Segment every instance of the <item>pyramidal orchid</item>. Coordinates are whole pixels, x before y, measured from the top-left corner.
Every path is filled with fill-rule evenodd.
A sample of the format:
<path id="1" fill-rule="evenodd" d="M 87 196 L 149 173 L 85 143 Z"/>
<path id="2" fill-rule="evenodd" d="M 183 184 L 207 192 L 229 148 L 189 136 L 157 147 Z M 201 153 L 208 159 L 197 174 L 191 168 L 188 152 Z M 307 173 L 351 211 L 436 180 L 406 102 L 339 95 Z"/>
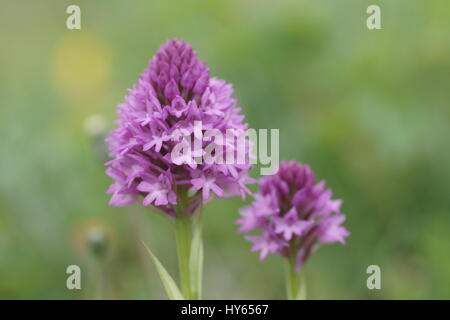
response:
<path id="1" fill-rule="evenodd" d="M 253 244 L 252 251 L 260 251 L 260 260 L 264 260 L 269 253 L 278 254 L 285 258 L 288 266 L 287 277 L 287 286 L 288 298 L 297 299 L 302 295 L 302 289 L 299 285 L 299 270 L 318 247 L 322 244 L 337 242 L 344 244 L 349 232 L 342 225 L 346 217 L 340 212 L 341 200 L 332 200 L 332 190 L 326 189 L 324 181 L 317 183 L 314 174 L 308 166 L 300 164 L 294 161 L 289 162 L 283 161 L 280 165 L 279 171 L 275 175 L 263 177 L 259 182 L 260 190 L 254 195 L 255 199 L 250 206 L 245 207 L 240 210 L 241 217 L 237 222 L 240 233 L 246 233 L 258 229 L 262 234 L 247 237 Z"/>
<path id="2" fill-rule="evenodd" d="M 232 97 L 233 90 L 230 84 L 210 76 L 210 72 L 204 61 L 200 61 L 190 45 L 181 40 L 173 39 L 162 45 L 139 78 L 133 89 L 129 89 L 124 103 L 119 105 L 117 127 L 110 134 L 107 140 L 111 160 L 107 162 L 107 173 L 114 181 L 108 190 L 111 195 L 110 204 L 114 206 L 126 206 L 138 201 L 167 215 L 175 223 L 182 293 L 184 298 L 196 299 L 200 297 L 202 255 L 200 213 L 198 209 L 215 196 L 221 198 L 239 195 L 243 197 L 249 192 L 245 185 L 252 182 L 247 173 L 251 167 L 250 163 L 231 164 L 218 161 L 197 161 L 205 154 L 205 150 L 212 143 L 216 146 L 220 146 L 223 154 L 235 152 L 236 145 L 222 139 L 208 140 L 203 137 L 205 130 L 215 130 L 220 133 L 235 132 L 231 139 L 237 138 L 240 131 L 248 129 L 240 109 L 236 107 L 237 100 Z M 168 274 L 163 272 L 165 279 L 169 279 L 165 286 L 173 287 L 173 281 Z M 181 147 L 190 149 L 193 145 L 193 151 L 180 153 L 176 151 Z M 171 297 L 181 297 L 173 292 Z M 216 156 L 221 152 L 213 152 Z"/>

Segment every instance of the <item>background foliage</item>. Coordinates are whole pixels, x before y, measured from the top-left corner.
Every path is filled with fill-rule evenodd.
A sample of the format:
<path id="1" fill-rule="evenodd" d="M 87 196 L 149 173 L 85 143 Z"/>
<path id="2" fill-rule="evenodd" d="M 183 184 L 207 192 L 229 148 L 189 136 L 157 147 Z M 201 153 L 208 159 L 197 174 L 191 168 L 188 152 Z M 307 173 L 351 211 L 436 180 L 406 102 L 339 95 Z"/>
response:
<path id="1" fill-rule="evenodd" d="M 192 43 L 202 59 L 206 59 L 214 75 L 233 83 L 248 121 L 253 128 L 280 128 L 281 157 L 306 162 L 334 189 L 336 197 L 344 199 L 343 211 L 348 215 L 346 225 L 352 233 L 346 246 L 333 245 L 322 248 L 306 265 L 309 298 L 361 299 L 450 298 L 450 172 L 449 168 L 450 104 L 450 3 L 446 1 L 399 0 L 395 1 L 358 0 L 288 1 L 237 0 L 153 1 L 3 1 L 0 13 L 0 151 L 0 298 L 63 299 L 108 298 L 140 299 L 166 298 L 158 277 L 138 241 L 142 236 L 172 273 L 176 275 L 176 254 L 172 227 L 165 219 L 140 206 L 111 209 L 105 192 L 110 182 L 104 173 L 105 148 L 101 130 L 102 116 L 107 130 L 113 128 L 116 108 L 158 47 L 168 38 L 179 37 Z M 262 263 L 258 262 L 256 253 L 249 253 L 250 244 L 237 234 L 234 222 L 243 203 L 239 198 L 227 201 L 213 201 L 205 210 L 206 259 L 204 296 L 211 299 L 230 298 L 278 299 L 284 297 L 282 262 L 278 257 L 271 257 Z M 104 232 L 108 240 L 108 251 L 102 262 L 87 253 L 86 240 L 93 228 Z M 66 266 L 77 263 L 82 269 L 82 291 L 70 291 L 65 288 Z M 366 7 L 375 3 L 382 7 L 382 30 L 370 31 L 365 27 Z M 65 26 L 67 5 L 79 4 L 82 12 L 82 31 L 69 31 Z M 366 267 L 373 263 L 382 268 L 382 291 L 366 289 Z"/>

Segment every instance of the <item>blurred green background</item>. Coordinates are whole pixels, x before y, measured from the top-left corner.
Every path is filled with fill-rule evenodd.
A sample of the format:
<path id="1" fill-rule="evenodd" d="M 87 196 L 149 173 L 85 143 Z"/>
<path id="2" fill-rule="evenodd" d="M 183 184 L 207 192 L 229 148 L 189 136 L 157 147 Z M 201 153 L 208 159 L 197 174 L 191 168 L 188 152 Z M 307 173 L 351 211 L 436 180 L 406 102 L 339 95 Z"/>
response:
<path id="1" fill-rule="evenodd" d="M 382 1 L 373 0 L 271 1 L 256 0 L 150 1 L 2 1 L 0 37 L 0 299 L 79 299 L 102 298 L 143 299 L 166 298 L 157 273 L 141 249 L 140 238 L 146 240 L 173 275 L 177 274 L 173 229 L 165 219 L 138 205 L 125 208 L 110 208 L 105 192 L 111 181 L 104 175 L 105 147 L 102 136 L 114 126 L 116 106 L 136 80 L 160 45 L 169 38 L 178 37 L 190 42 L 210 67 L 213 75 L 233 83 L 239 102 L 252 128 L 280 128 L 280 157 L 309 163 L 320 179 L 325 179 L 337 197 L 344 200 L 343 210 L 347 215 L 346 225 L 352 233 L 346 246 L 331 245 L 321 248 L 310 260 L 305 268 L 309 299 L 366 299 L 450 298 L 450 150 L 450 2 L 412 0 Z M 249 201 L 233 200 L 215 200 L 205 208 L 204 234 L 206 248 L 204 296 L 210 299 L 284 299 L 283 266 L 280 257 L 272 256 L 260 264 L 257 254 L 249 252 L 250 244 L 235 232 L 238 209 Z M 93 230 L 103 230 L 108 238 L 108 257 L 100 263 L 87 253 L 86 243 Z M 382 12 L 382 30 L 369 31 L 366 26 L 366 8 L 371 4 L 380 4 Z M 82 290 L 66 290 L 66 267 L 72 264 L 80 265 L 82 272 Z M 368 290 L 366 268 L 372 264 L 380 265 L 382 273 L 382 290 Z M 71 3 L 81 6 L 82 30 L 68 30 L 66 9 Z"/>

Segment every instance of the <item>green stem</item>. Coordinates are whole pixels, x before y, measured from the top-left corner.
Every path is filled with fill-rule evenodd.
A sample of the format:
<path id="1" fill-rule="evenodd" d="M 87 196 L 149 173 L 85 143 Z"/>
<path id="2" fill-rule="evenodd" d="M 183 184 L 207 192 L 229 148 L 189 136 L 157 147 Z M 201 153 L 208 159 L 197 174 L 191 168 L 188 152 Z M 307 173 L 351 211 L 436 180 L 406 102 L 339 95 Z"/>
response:
<path id="1" fill-rule="evenodd" d="M 295 256 L 293 255 L 288 259 L 287 263 L 286 274 L 286 282 L 287 296 L 289 300 L 297 300 L 297 297 L 299 285 L 299 274 L 295 269 Z"/>
<path id="2" fill-rule="evenodd" d="M 202 204 L 201 204 L 198 212 L 192 213 L 192 238 L 190 256 L 191 297 L 191 299 L 196 300 L 201 300 L 202 283 L 203 263 L 203 254 L 202 231 Z"/>
<path id="3" fill-rule="evenodd" d="M 286 282 L 287 296 L 289 300 L 306 300 L 306 283 L 304 277 L 304 271 L 296 271 L 296 255 L 291 255 L 288 260 L 286 264 Z"/>
<path id="4" fill-rule="evenodd" d="M 181 287 L 182 292 L 185 299 L 191 299 L 191 285 L 189 265 L 190 255 L 191 239 L 192 227 L 192 223 L 190 215 L 178 215 L 175 220 L 176 240 L 177 246 L 179 267 Z"/>

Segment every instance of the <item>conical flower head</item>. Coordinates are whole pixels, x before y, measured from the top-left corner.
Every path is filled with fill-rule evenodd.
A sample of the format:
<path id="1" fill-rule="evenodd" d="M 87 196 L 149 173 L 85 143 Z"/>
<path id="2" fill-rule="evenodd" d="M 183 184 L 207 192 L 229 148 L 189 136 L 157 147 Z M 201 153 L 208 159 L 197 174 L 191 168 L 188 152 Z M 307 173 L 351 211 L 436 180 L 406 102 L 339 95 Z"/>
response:
<path id="1" fill-rule="evenodd" d="M 228 153 L 234 154 L 238 146 L 234 143 L 243 131 L 247 129 L 240 109 L 236 107 L 237 100 L 232 98 L 233 88 L 224 81 L 210 77 L 210 73 L 204 61 L 199 61 L 197 55 L 190 45 L 180 40 L 172 39 L 160 48 L 140 77 L 134 88 L 129 90 L 124 103 L 119 105 L 117 127 L 106 140 L 109 146 L 111 160 L 107 162 L 107 174 L 115 180 L 107 192 L 113 194 L 109 204 L 116 206 L 129 205 L 143 195 L 143 205 L 151 205 L 173 216 L 181 208 L 183 213 L 193 212 L 199 205 L 201 201 L 207 201 L 214 195 L 221 197 L 240 195 L 244 196 L 248 191 L 246 184 L 252 182 L 247 173 L 251 166 L 248 161 L 237 164 L 221 161 L 217 158 Z M 212 153 L 216 158 L 206 163 L 202 158 L 212 143 L 214 148 Z M 207 130 L 215 132 L 214 138 L 203 139 Z M 249 148 L 244 148 L 247 160 Z M 226 134 L 229 139 L 223 139 Z"/>
<path id="2" fill-rule="evenodd" d="M 285 257 L 295 257 L 297 262 L 297 269 L 308 259 L 310 255 L 320 244 L 336 242 L 345 243 L 345 239 L 350 233 L 341 225 L 346 217 L 340 212 L 341 200 L 332 200 L 332 191 L 325 189 L 325 181 L 316 183 L 316 179 L 309 166 L 300 164 L 294 161 L 290 162 L 283 161 L 280 165 L 279 171 L 275 175 L 263 177 L 259 182 L 260 190 L 255 196 L 255 201 L 249 206 L 243 208 L 240 212 L 242 218 L 236 221 L 240 226 L 239 232 L 243 233 L 259 229 L 263 235 L 250 236 L 246 238 L 254 243 L 252 251 L 260 251 L 260 260 L 264 259 L 269 253 L 277 253 Z"/>
<path id="3" fill-rule="evenodd" d="M 150 64 L 149 73 L 151 83 L 157 94 L 158 99 L 165 104 L 170 104 L 178 95 L 187 100 L 201 97 L 208 85 L 210 80 L 209 71 L 204 61 L 199 61 L 197 55 L 189 44 L 187 44 L 182 41 L 170 40 L 163 46 L 159 50 L 153 59 Z"/>

